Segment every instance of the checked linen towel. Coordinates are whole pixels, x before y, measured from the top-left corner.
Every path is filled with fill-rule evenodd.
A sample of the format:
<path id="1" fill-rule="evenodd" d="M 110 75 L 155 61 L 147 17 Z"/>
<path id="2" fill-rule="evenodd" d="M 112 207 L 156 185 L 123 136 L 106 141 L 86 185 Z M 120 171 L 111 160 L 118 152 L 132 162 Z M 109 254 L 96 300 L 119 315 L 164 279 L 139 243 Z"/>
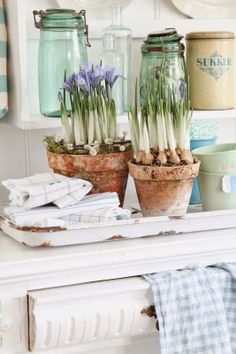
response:
<path id="1" fill-rule="evenodd" d="M 119 201 L 118 194 L 114 192 L 113 193 L 107 192 L 108 193 L 103 193 L 85 196 L 84 198 L 75 205 L 64 208 L 58 208 L 57 206 L 47 205 L 28 210 L 12 206 L 4 208 L 4 214 L 15 224 L 21 227 L 25 226 L 29 227 L 34 226 L 40 227 L 59 226 L 65 226 L 78 223 L 85 222 L 108 221 L 123 219 L 130 219 L 130 211 L 118 207 L 120 203 Z"/>
<path id="2" fill-rule="evenodd" d="M 57 226 L 64 227 L 86 223 L 92 223 L 113 222 L 117 220 L 125 220 L 130 219 L 131 212 L 129 210 L 118 207 L 111 207 L 107 208 L 101 208 L 93 210 L 87 210 L 81 211 L 76 214 L 72 214 L 67 216 L 61 217 L 57 219 L 49 218 L 44 219 L 40 226 L 43 227 L 53 227 Z"/>
<path id="3" fill-rule="evenodd" d="M 59 174 L 49 173 L 44 173 L 40 174 L 37 174 L 33 176 L 20 179 L 11 179 L 3 181 L 2 183 L 10 192 L 9 199 L 12 206 L 28 209 L 35 208 L 50 203 L 54 203 L 57 207 L 62 208 L 77 204 L 92 188 L 92 184 L 87 181 L 79 179 L 67 177 Z"/>
<path id="4" fill-rule="evenodd" d="M 197 266 L 191 266 L 179 271 L 174 271 L 145 275 L 144 278 L 150 283 L 153 294 L 155 307 L 159 324 L 161 353 L 166 354 L 236 354 L 236 264 L 229 264 L 221 263 L 209 267 Z"/>
<path id="5" fill-rule="evenodd" d="M 0 118 L 4 117 L 8 111 L 8 104 L 7 85 L 7 35 L 4 10 L 3 1 L 4 0 L 0 0 Z"/>

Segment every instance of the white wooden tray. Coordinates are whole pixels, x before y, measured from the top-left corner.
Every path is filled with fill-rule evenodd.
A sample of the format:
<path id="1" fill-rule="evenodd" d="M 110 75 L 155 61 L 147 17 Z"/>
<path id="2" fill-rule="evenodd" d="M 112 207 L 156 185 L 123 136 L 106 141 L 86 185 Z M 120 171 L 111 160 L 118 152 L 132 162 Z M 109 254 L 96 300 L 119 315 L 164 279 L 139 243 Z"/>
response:
<path id="1" fill-rule="evenodd" d="M 114 222 L 82 224 L 65 228 L 58 227 L 44 228 L 40 228 L 18 227 L 6 218 L 2 216 L 0 218 L 0 226 L 3 232 L 12 238 L 19 242 L 32 247 L 49 247 L 99 242 L 117 240 L 128 239 L 152 236 L 161 237 L 168 235 L 185 234 L 192 232 L 232 228 L 236 228 L 236 210 L 224 210 L 222 211 L 190 213 L 181 218 L 167 217 L 137 217 L 129 220 L 125 220 Z"/>

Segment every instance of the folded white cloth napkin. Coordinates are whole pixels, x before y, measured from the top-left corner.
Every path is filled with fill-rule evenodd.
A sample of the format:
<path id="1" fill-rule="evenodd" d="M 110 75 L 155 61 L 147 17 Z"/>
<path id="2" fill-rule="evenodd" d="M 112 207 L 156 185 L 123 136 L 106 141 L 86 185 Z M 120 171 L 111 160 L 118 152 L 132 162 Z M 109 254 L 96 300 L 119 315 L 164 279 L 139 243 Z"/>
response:
<path id="1" fill-rule="evenodd" d="M 64 208 L 59 208 L 55 206 L 43 206 L 28 210 L 18 207 L 12 206 L 4 208 L 5 215 L 14 223 L 19 226 L 46 226 L 47 220 L 49 221 L 47 226 L 60 226 L 70 222 L 69 219 L 73 222 L 77 217 L 78 222 L 88 222 L 101 220 L 102 221 L 116 219 L 123 218 L 125 214 L 127 217 L 131 215 L 128 210 L 121 213 L 122 208 L 118 208 L 120 203 L 117 193 L 103 193 L 85 196 L 83 200 L 79 201 L 76 205 Z M 62 219 L 54 223 L 54 225 L 52 223 L 52 219 Z M 68 220 L 64 220 L 61 218 L 65 218 L 69 216 Z"/>
<path id="2" fill-rule="evenodd" d="M 82 223 L 92 223 L 105 222 L 130 219 L 131 212 L 129 210 L 118 207 L 113 207 L 111 208 L 101 208 L 99 209 L 82 211 L 77 214 L 73 214 L 63 217 L 57 219 L 55 218 L 48 218 L 44 219 L 40 226 L 41 227 L 52 227 L 58 226 L 65 227 Z"/>
<path id="3" fill-rule="evenodd" d="M 67 177 L 59 174 L 49 173 L 42 173 L 30 177 L 19 179 L 9 179 L 2 182 L 2 183 L 10 192 L 9 199 L 14 207 L 21 207 L 25 209 L 29 209 L 41 206 L 52 202 L 60 208 L 62 208 L 77 204 L 92 188 L 92 184 L 90 182 L 80 179 Z"/>

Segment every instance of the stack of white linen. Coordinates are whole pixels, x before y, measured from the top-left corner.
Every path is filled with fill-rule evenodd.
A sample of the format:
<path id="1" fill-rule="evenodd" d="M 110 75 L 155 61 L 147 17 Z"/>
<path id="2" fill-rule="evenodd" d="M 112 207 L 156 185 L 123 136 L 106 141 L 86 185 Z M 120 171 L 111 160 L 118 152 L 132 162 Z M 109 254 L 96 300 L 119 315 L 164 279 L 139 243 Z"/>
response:
<path id="1" fill-rule="evenodd" d="M 117 193 L 103 193 L 91 195 L 86 195 L 93 188 L 90 182 L 79 179 L 67 177 L 58 174 L 50 173 L 45 173 L 21 179 L 13 179 L 1 182 L 10 192 L 9 198 L 11 206 L 4 208 L 5 215 L 15 224 L 21 227 L 38 227 L 67 226 L 72 224 L 111 221 L 130 218 L 130 211 L 125 209 L 119 208 L 119 199 Z"/>

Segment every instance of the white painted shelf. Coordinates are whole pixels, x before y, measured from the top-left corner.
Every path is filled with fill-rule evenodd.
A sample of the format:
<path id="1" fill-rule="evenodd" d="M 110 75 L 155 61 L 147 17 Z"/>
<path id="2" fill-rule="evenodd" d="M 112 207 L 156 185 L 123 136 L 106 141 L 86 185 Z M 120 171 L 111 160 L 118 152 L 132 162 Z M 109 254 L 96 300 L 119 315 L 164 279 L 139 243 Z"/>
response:
<path id="1" fill-rule="evenodd" d="M 39 114 L 40 115 L 30 115 L 27 120 L 21 120 L 15 121 L 16 127 L 27 130 L 42 129 L 57 128 L 61 128 L 61 123 L 60 118 L 48 118 L 43 116 Z M 225 119 L 232 119 L 236 118 L 236 109 L 232 109 L 228 110 L 206 111 L 193 111 L 193 119 L 214 119 L 218 120 Z M 125 115 L 118 116 L 118 123 L 122 125 L 122 129 L 127 124 L 128 129 L 128 119 L 127 114 L 123 114 Z"/>
<path id="2" fill-rule="evenodd" d="M 37 0 L 12 0 L 6 2 L 6 9 L 9 26 L 8 27 L 8 33 L 11 56 L 9 63 L 9 76 L 11 80 L 11 89 L 9 97 L 10 103 L 10 110 L 7 119 L 3 122 L 25 130 L 57 128 L 60 127 L 60 120 L 55 118 L 45 118 L 38 114 L 31 116 L 30 111 L 38 111 L 37 104 L 36 93 L 32 91 L 28 78 L 33 75 L 31 71 L 35 72 L 36 68 L 39 32 L 33 25 L 32 9 L 39 7 Z M 133 31 L 133 39 L 145 38 L 148 33 L 172 26 L 176 28 L 178 32 L 183 34 L 192 31 L 206 30 L 204 31 L 216 30 L 231 31 L 235 32 L 236 27 L 234 19 L 227 19 L 218 21 L 212 20 L 178 19 L 171 20 L 168 18 L 164 20 L 155 17 L 153 12 L 153 18 L 147 19 L 133 19 L 129 20 L 128 25 Z M 213 119 L 236 118 L 236 109 L 223 111 L 194 112 L 194 118 L 198 119 Z M 101 29 L 107 26 L 108 21 L 98 20 L 89 21 L 91 39 L 99 39 L 101 34 Z M 121 125 L 126 122 L 126 118 L 120 118 Z M 47 1 L 43 1 L 42 6 L 46 5 Z"/>

